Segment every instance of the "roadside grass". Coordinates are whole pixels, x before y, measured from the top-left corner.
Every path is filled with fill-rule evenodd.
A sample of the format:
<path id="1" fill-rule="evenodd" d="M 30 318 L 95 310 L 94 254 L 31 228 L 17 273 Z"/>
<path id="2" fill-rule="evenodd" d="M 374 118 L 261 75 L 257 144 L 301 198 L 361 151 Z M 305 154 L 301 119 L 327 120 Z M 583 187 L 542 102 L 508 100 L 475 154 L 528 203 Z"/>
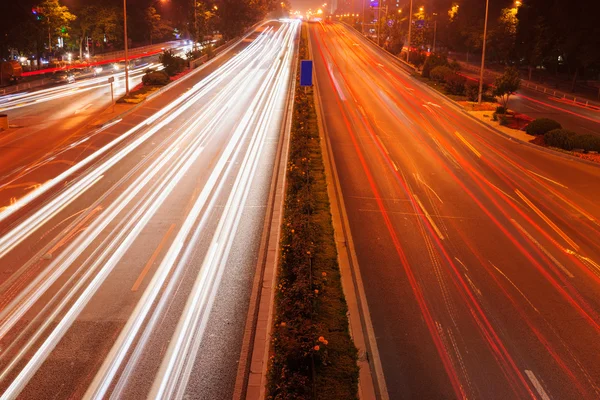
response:
<path id="1" fill-rule="evenodd" d="M 357 351 L 350 336 L 347 314 L 347 307 L 342 288 L 331 216 L 312 89 L 306 93 L 299 85 L 299 72 L 296 86 L 287 174 L 287 181 L 281 237 L 281 249 L 267 390 L 267 399 L 304 399 L 351 400 L 357 398 L 358 381 Z M 308 59 L 306 26 L 302 26 L 299 53 L 300 59 Z"/>
<path id="2" fill-rule="evenodd" d="M 124 95 L 116 101 L 117 103 L 121 103 L 136 104 L 140 103 L 147 97 L 152 93 L 160 89 L 163 86 L 152 85 L 148 85 L 140 84 L 134 88 L 130 91 L 129 95 Z"/>

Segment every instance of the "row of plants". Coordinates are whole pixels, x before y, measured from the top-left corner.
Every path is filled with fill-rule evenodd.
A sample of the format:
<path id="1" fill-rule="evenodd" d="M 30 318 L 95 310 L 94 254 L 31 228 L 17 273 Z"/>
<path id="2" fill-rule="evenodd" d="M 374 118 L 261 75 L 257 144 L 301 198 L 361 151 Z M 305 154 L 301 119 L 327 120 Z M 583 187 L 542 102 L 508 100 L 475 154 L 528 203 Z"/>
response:
<path id="1" fill-rule="evenodd" d="M 267 391 L 268 399 L 306 399 L 349 400 L 357 398 L 358 378 L 357 351 L 351 339 L 348 326 L 347 307 L 342 289 L 323 162 L 314 102 L 312 91 L 305 92 L 299 85 L 299 72 L 295 94 L 288 164 L 286 193 L 280 245 L 281 252 L 275 303 L 275 311 Z M 306 26 L 302 28 L 299 52 L 300 59 L 308 59 Z"/>
<path id="2" fill-rule="evenodd" d="M 542 118 L 532 121 L 526 128 L 526 132 L 531 135 L 543 137 L 543 141 L 546 145 L 569 151 L 578 150 L 588 152 L 600 152 L 600 137 L 592 134 L 581 134 L 562 128 L 561 124 L 554 120 L 546 118 Z"/>
<path id="3" fill-rule="evenodd" d="M 477 101 L 479 89 L 479 82 L 468 80 L 463 76 L 459 74 L 460 66 L 455 60 L 450 62 L 445 55 L 441 55 L 433 53 L 424 60 L 422 72 L 422 77 L 426 78 L 433 82 L 435 86 L 440 86 L 445 94 L 460 97 L 464 97 L 469 101 Z M 484 97 L 489 97 L 489 86 L 484 83 L 483 88 Z"/>
<path id="4" fill-rule="evenodd" d="M 170 79 L 183 72 L 189 64 L 188 60 L 202 56 L 207 54 L 208 58 L 212 58 L 214 54 L 213 45 L 208 45 L 201 50 L 191 51 L 186 54 L 187 60 L 177 55 L 171 49 L 165 50 L 160 54 L 159 59 L 164 68 L 160 71 L 148 69 L 142 78 L 142 84 L 137 86 L 131 90 L 129 95 L 121 97 L 117 102 L 124 103 L 136 104 L 142 101 L 153 92 L 166 85 L 172 80 Z"/>

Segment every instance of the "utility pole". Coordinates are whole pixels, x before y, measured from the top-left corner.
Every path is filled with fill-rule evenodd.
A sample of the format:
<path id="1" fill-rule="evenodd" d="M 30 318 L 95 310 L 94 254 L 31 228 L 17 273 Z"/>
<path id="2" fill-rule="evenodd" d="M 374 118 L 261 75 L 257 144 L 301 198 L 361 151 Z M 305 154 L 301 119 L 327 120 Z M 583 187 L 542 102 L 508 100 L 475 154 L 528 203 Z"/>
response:
<path id="1" fill-rule="evenodd" d="M 433 13 L 434 18 L 434 31 L 433 44 L 432 53 L 435 53 L 436 43 L 437 24 L 437 13 Z"/>
<path id="2" fill-rule="evenodd" d="M 488 14 L 489 6 L 489 0 L 486 0 L 486 10 L 485 15 L 484 30 L 482 50 L 482 54 L 480 74 L 479 88 L 478 99 L 478 104 L 482 104 L 483 86 L 483 81 L 485 62 L 486 43 L 487 33 Z"/>
<path id="3" fill-rule="evenodd" d="M 193 0 L 194 18 L 194 33 L 195 37 L 194 38 L 194 48 L 196 43 L 198 38 L 197 37 L 197 0 Z"/>
<path id="4" fill-rule="evenodd" d="M 362 6 L 363 4 L 362 11 L 362 31 L 363 37 L 365 34 L 364 28 L 365 24 L 365 6 L 366 0 L 362 0 Z"/>
<path id="5" fill-rule="evenodd" d="M 126 4 L 126 0 L 123 0 L 124 18 L 124 39 L 125 61 L 125 80 L 126 96 L 129 95 L 128 69 L 129 65 L 128 64 L 128 48 L 127 25 L 127 17 Z"/>
<path id="6" fill-rule="evenodd" d="M 408 32 L 408 36 L 407 55 L 407 62 L 410 62 L 410 58 L 411 42 L 411 30 L 412 26 L 413 6 L 413 0 L 410 0 L 409 22 Z"/>

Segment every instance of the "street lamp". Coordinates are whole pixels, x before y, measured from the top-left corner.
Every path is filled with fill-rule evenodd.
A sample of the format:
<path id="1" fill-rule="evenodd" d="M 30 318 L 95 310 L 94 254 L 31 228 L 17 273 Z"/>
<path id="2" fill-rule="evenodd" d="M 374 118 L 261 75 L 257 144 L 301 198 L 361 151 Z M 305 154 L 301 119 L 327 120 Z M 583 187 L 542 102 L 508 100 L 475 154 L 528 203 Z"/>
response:
<path id="1" fill-rule="evenodd" d="M 437 26 L 437 13 L 433 13 L 434 18 L 434 34 L 433 41 L 432 52 L 435 53 L 436 44 Z"/>
<path id="2" fill-rule="evenodd" d="M 483 86 L 483 80 L 485 61 L 486 42 L 487 34 L 488 13 L 489 9 L 489 0 L 486 0 L 486 10 L 485 15 L 484 30 L 482 50 L 482 54 L 480 74 L 479 88 L 478 99 L 478 104 L 482 104 Z"/>
<path id="3" fill-rule="evenodd" d="M 409 58 L 411 47 L 411 33 L 412 25 L 413 5 L 413 0 L 410 0 L 409 22 L 408 36 L 407 59 L 406 61 L 409 62 L 410 58 Z"/>
<path id="4" fill-rule="evenodd" d="M 123 0 L 124 25 L 124 41 L 125 63 L 125 83 L 126 95 L 129 95 L 128 68 L 128 48 L 127 25 L 127 17 L 126 4 L 126 0 Z"/>

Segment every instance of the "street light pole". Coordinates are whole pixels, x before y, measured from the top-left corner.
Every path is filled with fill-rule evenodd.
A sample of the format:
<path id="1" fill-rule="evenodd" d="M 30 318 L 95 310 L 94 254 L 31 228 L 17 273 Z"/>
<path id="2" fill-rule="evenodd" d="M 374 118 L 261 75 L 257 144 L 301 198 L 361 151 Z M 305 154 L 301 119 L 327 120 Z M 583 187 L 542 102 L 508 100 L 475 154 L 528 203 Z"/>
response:
<path id="1" fill-rule="evenodd" d="M 437 26 L 437 20 L 435 20 L 434 23 L 434 30 L 433 47 L 432 52 L 435 53 L 436 42 Z"/>
<path id="2" fill-rule="evenodd" d="M 408 37 L 407 56 L 407 62 L 411 62 L 409 57 L 411 48 L 411 30 L 412 26 L 413 6 L 413 0 L 410 0 L 409 22 L 408 33 Z"/>
<path id="3" fill-rule="evenodd" d="M 194 33 L 195 37 L 194 38 L 194 48 L 196 43 L 198 39 L 197 36 L 197 0 L 193 0 L 194 16 Z"/>
<path id="4" fill-rule="evenodd" d="M 478 104 L 482 104 L 483 86 L 483 81 L 485 62 L 486 43 L 487 33 L 488 14 L 489 6 L 489 0 L 486 0 L 486 9 L 484 26 L 484 30 L 482 50 L 482 56 L 481 63 L 479 87 L 478 100 Z"/>
<path id="5" fill-rule="evenodd" d="M 124 24 L 124 39 L 125 61 L 125 81 L 126 95 L 129 95 L 129 91 L 128 70 L 128 48 L 127 25 L 127 17 L 126 4 L 126 0 L 123 0 Z"/>
<path id="6" fill-rule="evenodd" d="M 363 37 L 365 34 L 364 28 L 365 22 L 365 6 L 366 0 L 362 0 L 362 6 L 363 4 L 362 11 L 362 31 Z"/>
<path id="7" fill-rule="evenodd" d="M 434 33 L 433 40 L 432 53 L 435 53 L 436 44 L 437 26 L 437 18 L 438 14 L 437 13 L 433 13 L 434 21 Z"/>

